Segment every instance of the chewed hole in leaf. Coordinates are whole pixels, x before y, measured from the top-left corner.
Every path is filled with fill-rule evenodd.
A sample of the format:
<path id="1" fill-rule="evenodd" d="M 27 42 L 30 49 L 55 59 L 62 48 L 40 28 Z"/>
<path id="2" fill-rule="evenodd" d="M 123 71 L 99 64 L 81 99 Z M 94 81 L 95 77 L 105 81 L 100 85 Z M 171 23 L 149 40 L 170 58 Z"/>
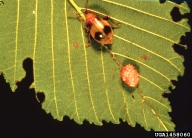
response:
<path id="1" fill-rule="evenodd" d="M 25 78 L 27 81 L 27 85 L 29 85 L 29 87 L 34 80 L 33 79 L 33 60 L 30 58 L 26 58 L 23 62 L 23 67 L 26 72 L 26 74 Z"/>
<path id="2" fill-rule="evenodd" d="M 45 99 L 45 94 L 42 92 L 41 92 L 37 93 L 36 97 L 37 95 L 37 99 L 41 104 Z"/>
<path id="3" fill-rule="evenodd" d="M 183 55 L 187 52 L 186 49 L 189 48 L 185 45 L 182 45 L 174 44 L 173 47 L 176 52 L 181 55 Z"/>
<path id="4" fill-rule="evenodd" d="M 172 20 L 175 22 L 177 22 L 181 20 L 182 19 L 182 15 L 180 14 L 179 9 L 178 7 L 174 7 L 172 11 L 171 12 Z"/>
<path id="5" fill-rule="evenodd" d="M 165 0 L 159 0 L 160 3 L 163 4 L 167 1 Z"/>

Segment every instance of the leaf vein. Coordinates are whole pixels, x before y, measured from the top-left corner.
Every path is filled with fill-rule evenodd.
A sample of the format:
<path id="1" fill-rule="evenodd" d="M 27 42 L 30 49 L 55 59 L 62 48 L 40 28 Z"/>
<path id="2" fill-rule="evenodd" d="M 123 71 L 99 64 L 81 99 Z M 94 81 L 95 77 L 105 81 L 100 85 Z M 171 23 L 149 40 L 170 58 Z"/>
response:
<path id="1" fill-rule="evenodd" d="M 19 24 L 19 20 L 20 16 L 19 18 L 20 11 L 19 7 L 20 9 L 20 0 L 18 0 L 17 3 L 17 13 L 16 17 L 17 15 L 16 19 L 17 17 L 16 22 L 16 34 L 15 38 L 16 36 L 15 40 L 16 38 L 15 44 L 15 48 L 14 63 L 14 79 L 13 77 L 15 83 L 16 78 L 16 73 L 17 59 L 18 45 L 18 38 Z M 15 89 L 15 85 L 13 85 L 13 91 Z"/>
<path id="2" fill-rule="evenodd" d="M 122 94 L 125 107 L 126 112 L 128 119 L 129 122 L 130 120 L 130 124 L 133 124 L 131 118 L 129 114 L 129 110 L 128 105 L 126 101 L 125 94 L 124 90 L 122 88 Z"/>
<path id="3" fill-rule="evenodd" d="M 102 1 L 117 5 L 121 6 L 122 7 L 128 8 L 129 9 L 134 10 L 141 13 L 154 17 L 161 19 L 166 21 L 171 22 L 178 25 L 183 27 L 187 29 L 189 29 L 187 27 L 183 25 L 178 23 L 179 22 L 174 22 L 165 18 L 152 14 L 138 9 L 125 5 L 115 2 L 114 2 L 107 0 L 102 0 Z"/>
<path id="4" fill-rule="evenodd" d="M 160 55 L 156 53 L 141 46 L 137 44 L 123 38 L 119 36 L 115 35 L 114 36 L 122 40 L 132 44 L 140 48 L 153 54 L 163 59 L 164 60 L 169 63 L 181 73 L 183 72 L 174 64 L 169 60 Z"/>
<path id="5" fill-rule="evenodd" d="M 147 127 L 148 127 L 146 118 L 144 108 L 143 99 L 142 102 L 142 110 L 144 118 L 144 121 Z"/>
<path id="6" fill-rule="evenodd" d="M 33 75 L 34 81 L 33 82 L 35 90 L 36 88 L 36 73 L 35 75 L 36 71 L 35 62 L 36 62 L 35 58 L 36 54 L 37 38 L 37 27 L 38 17 L 37 19 L 38 10 L 37 12 L 38 8 L 37 9 L 38 5 L 38 0 L 34 1 L 36 2 L 35 5 L 35 12 L 36 10 L 35 17 L 35 21 L 34 36 L 34 43 L 33 58 Z"/>
<path id="7" fill-rule="evenodd" d="M 96 120 L 100 123 L 98 124 L 102 124 L 99 120 L 97 116 L 96 109 L 95 108 L 93 99 L 91 89 L 89 76 L 88 65 L 87 53 L 85 45 L 86 45 L 85 42 L 84 38 L 83 27 L 81 23 L 81 30 L 82 36 L 83 40 L 82 38 L 83 42 L 84 50 L 85 60 L 86 74 L 88 84 L 88 88 L 90 96 L 90 98 L 92 106 Z"/>
<path id="8" fill-rule="evenodd" d="M 165 128 L 166 131 L 168 131 L 168 130 L 164 123 L 163 122 L 154 110 L 151 108 L 151 110 L 156 117 L 164 128 Z"/>
<path id="9" fill-rule="evenodd" d="M 104 85 L 106 96 L 107 102 L 110 113 L 113 119 L 117 122 L 118 122 L 116 118 L 114 117 L 110 104 L 109 100 L 108 91 L 106 87 L 106 79 L 105 74 L 104 61 L 103 56 L 103 52 L 101 49 L 101 57 L 102 71 L 104 83 Z"/>
<path id="10" fill-rule="evenodd" d="M 168 109 L 171 109 L 157 100 L 151 97 L 147 96 L 144 97 L 152 100 L 163 106 Z"/>
<path id="11" fill-rule="evenodd" d="M 155 112 L 150 104 L 151 103 L 148 103 L 145 99 L 146 96 L 143 96 L 138 90 L 138 93 L 141 97 L 142 99 L 149 108 L 154 115 L 158 120 L 162 126 L 163 126 L 166 131 L 168 131 L 167 127 L 165 125 L 161 119 L 160 119 L 159 115 Z"/>
<path id="12" fill-rule="evenodd" d="M 10 67 L 6 69 L 4 70 L 7 71 L 15 67 L 14 65 Z"/>
<path id="13" fill-rule="evenodd" d="M 169 82 L 170 82 L 168 77 L 167 77 L 158 71 L 152 68 L 146 64 L 139 61 L 130 57 L 117 53 L 113 52 L 114 55 L 116 55 L 127 58 L 128 59 L 130 59 L 143 65 L 152 70 L 158 74 L 162 76 Z"/>
<path id="14" fill-rule="evenodd" d="M 71 82 L 73 95 L 75 107 L 77 117 L 80 122 L 79 113 L 78 115 L 78 110 L 76 100 L 75 90 L 74 85 L 73 77 L 71 64 L 71 60 L 70 56 L 71 58 L 70 51 L 69 37 L 68 22 L 67 15 L 66 0 L 65 1 L 64 5 L 65 9 L 64 12 L 65 10 L 64 16 L 65 14 L 66 25 L 67 39 L 68 53 L 68 57 L 69 69 Z"/>
<path id="15" fill-rule="evenodd" d="M 139 74 L 140 78 L 146 79 L 145 80 L 152 84 L 158 88 L 163 91 L 164 89 L 159 86 L 155 83 L 151 81 L 145 77 L 144 78 L 141 74 L 140 76 Z"/>
<path id="16" fill-rule="evenodd" d="M 55 79 L 56 78 L 55 73 L 55 64 L 54 59 L 55 61 L 54 52 L 54 43 L 53 28 L 53 22 L 54 24 L 53 19 L 53 9 L 54 11 L 53 6 L 53 0 L 51 0 L 51 25 L 50 23 L 51 27 L 50 25 L 51 29 L 51 47 L 52 61 L 52 70 L 53 78 L 52 76 L 53 82 L 53 86 L 54 100 L 56 108 L 56 110 L 58 118 L 59 118 L 59 114 L 57 102 L 56 88 L 56 84 Z"/>
<path id="17" fill-rule="evenodd" d="M 176 7 L 181 7 L 181 8 L 186 10 L 186 11 L 190 12 L 189 8 L 187 8 L 183 6 L 180 4 L 175 3 L 169 0 L 167 2 L 171 3 L 172 4 L 178 6 Z M 184 0 L 184 2 L 185 2 L 185 1 Z"/>

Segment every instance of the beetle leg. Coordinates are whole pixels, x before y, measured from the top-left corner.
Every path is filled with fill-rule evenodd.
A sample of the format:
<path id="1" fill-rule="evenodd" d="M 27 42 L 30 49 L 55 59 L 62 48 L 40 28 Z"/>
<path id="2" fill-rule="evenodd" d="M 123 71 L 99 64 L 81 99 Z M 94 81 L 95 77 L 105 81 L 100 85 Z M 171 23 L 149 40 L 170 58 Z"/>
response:
<path id="1" fill-rule="evenodd" d="M 88 43 L 86 45 L 87 47 L 91 45 L 92 42 L 90 33 L 90 29 L 87 25 L 86 28 L 86 35 L 88 35 Z"/>
<path id="2" fill-rule="evenodd" d="M 85 31 L 86 35 L 89 35 L 90 33 L 90 28 L 87 26 L 86 25 Z"/>
<path id="3" fill-rule="evenodd" d="M 78 14 L 76 15 L 77 19 L 81 22 L 84 22 L 83 18 Z"/>
<path id="4" fill-rule="evenodd" d="M 111 18 L 107 15 L 105 16 L 103 16 L 103 20 L 109 20 Z"/>
<path id="5" fill-rule="evenodd" d="M 92 35 L 88 34 L 89 35 L 88 40 L 89 38 L 87 45 L 86 43 L 86 47 L 89 47 L 91 44 L 92 43 L 91 36 Z"/>
<path id="6" fill-rule="evenodd" d="M 109 16 L 103 16 L 103 20 L 107 20 L 107 21 L 111 26 L 114 30 L 114 28 L 119 28 L 120 26 L 120 24 L 118 23 L 116 24 L 111 21 Z"/>
<path id="7" fill-rule="evenodd" d="M 108 22 L 114 30 L 114 28 L 119 28 L 120 27 L 120 23 L 115 24 L 115 23 L 108 21 Z"/>

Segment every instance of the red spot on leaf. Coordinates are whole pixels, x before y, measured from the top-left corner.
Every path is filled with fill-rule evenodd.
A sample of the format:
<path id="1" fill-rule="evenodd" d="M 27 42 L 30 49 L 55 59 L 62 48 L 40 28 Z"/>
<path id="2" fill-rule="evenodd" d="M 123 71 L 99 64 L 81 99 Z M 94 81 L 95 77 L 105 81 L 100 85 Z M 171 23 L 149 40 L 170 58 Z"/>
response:
<path id="1" fill-rule="evenodd" d="M 148 58 L 147 54 L 144 54 L 140 57 L 144 60 L 148 60 Z"/>
<path id="2" fill-rule="evenodd" d="M 73 42 L 73 47 L 74 45 L 75 49 L 77 49 L 79 45 L 78 42 L 74 41 L 76 42 Z"/>

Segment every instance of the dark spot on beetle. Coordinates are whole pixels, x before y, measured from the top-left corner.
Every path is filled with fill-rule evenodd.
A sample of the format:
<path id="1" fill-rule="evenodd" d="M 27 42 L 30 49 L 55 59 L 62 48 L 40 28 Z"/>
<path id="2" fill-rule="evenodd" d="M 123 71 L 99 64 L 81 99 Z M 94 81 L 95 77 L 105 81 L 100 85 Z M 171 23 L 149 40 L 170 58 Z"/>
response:
<path id="1" fill-rule="evenodd" d="M 101 32 L 97 32 L 96 31 L 95 36 L 94 38 L 99 41 L 104 38 L 103 34 Z"/>
<path id="2" fill-rule="evenodd" d="M 111 31 L 111 27 L 109 26 L 104 26 L 104 29 L 103 30 L 106 35 L 110 33 Z"/>

